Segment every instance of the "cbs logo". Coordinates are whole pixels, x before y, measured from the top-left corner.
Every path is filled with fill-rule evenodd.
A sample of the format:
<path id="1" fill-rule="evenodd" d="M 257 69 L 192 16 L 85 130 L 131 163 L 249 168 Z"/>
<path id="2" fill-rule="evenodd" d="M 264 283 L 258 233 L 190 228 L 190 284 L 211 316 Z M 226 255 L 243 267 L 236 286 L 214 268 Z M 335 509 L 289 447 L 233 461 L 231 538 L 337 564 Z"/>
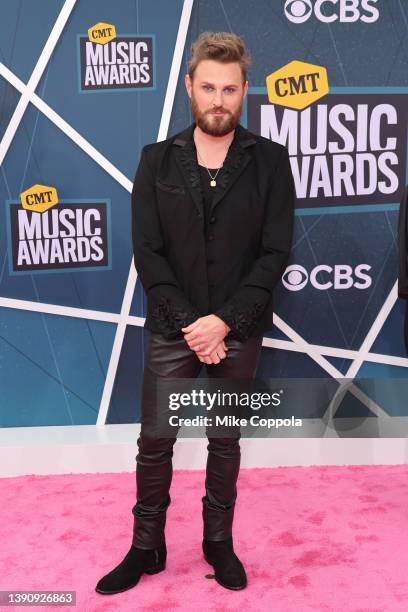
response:
<path id="1" fill-rule="evenodd" d="M 337 20 L 341 22 L 355 22 L 360 20 L 366 23 L 376 22 L 379 17 L 379 10 L 373 5 L 377 3 L 377 0 L 315 0 L 314 5 L 311 0 L 286 0 L 284 6 L 284 10 L 286 18 L 293 23 L 298 24 L 304 23 L 310 18 L 313 12 L 318 20 L 324 23 L 331 23 Z"/>
<path id="2" fill-rule="evenodd" d="M 313 268 L 309 274 L 306 269 L 302 266 L 294 264 L 287 267 L 281 279 L 285 288 L 291 291 L 298 291 L 304 288 L 309 282 L 315 289 L 322 290 L 326 290 L 330 289 L 341 290 L 348 289 L 352 287 L 359 289 L 366 289 L 372 285 L 372 278 L 367 274 L 372 268 L 367 264 L 360 264 L 353 269 L 351 265 L 339 264 L 332 266 L 322 264 Z"/>

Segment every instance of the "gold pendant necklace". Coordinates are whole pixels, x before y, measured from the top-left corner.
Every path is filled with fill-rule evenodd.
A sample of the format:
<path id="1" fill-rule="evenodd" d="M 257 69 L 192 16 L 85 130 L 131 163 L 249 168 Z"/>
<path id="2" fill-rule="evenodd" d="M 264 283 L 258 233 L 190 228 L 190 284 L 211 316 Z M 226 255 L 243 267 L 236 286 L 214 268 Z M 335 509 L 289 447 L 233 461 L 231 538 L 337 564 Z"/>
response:
<path id="1" fill-rule="evenodd" d="M 211 180 L 210 181 L 210 186 L 212 187 L 216 187 L 216 179 L 218 174 L 222 167 L 218 168 L 216 173 L 213 177 L 211 174 L 208 168 L 205 164 L 200 155 L 197 148 L 197 154 L 199 159 L 203 164 L 209 175 Z"/>
<path id="2" fill-rule="evenodd" d="M 214 177 L 211 174 L 208 168 L 206 168 L 209 175 L 211 179 L 210 184 L 211 187 L 215 187 L 217 183 L 216 182 L 216 178 L 221 168 L 218 168 L 218 169 Z"/>

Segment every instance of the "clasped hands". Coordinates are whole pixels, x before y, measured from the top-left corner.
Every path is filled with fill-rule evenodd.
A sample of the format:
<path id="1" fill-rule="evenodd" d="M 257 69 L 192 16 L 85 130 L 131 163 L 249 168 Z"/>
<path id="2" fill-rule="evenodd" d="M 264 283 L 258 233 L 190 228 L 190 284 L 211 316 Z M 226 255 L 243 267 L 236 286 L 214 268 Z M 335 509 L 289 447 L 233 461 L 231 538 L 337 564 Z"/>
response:
<path id="1" fill-rule="evenodd" d="M 184 338 L 190 349 L 196 352 L 197 356 L 202 363 L 211 364 L 217 364 L 226 357 L 226 353 L 228 349 L 225 344 L 224 339 L 231 329 L 221 318 L 214 314 L 210 314 L 199 318 L 188 326 L 180 329 L 184 334 Z"/>

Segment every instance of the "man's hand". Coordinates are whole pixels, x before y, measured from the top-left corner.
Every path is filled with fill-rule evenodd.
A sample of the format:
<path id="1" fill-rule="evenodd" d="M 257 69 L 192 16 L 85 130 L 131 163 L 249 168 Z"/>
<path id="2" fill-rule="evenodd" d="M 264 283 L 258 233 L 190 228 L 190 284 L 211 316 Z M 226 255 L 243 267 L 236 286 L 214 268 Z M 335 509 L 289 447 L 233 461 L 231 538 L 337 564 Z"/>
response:
<path id="1" fill-rule="evenodd" d="M 185 334 L 184 337 L 190 348 L 199 354 L 203 357 L 209 357 L 223 340 L 230 330 L 229 326 L 217 315 L 211 314 L 199 318 L 187 327 L 181 328 L 181 331 Z"/>
<path id="2" fill-rule="evenodd" d="M 221 360 L 226 358 L 228 349 L 223 339 L 220 343 L 210 355 L 208 356 L 203 355 L 202 353 L 196 352 L 197 357 L 202 363 L 211 364 L 218 364 Z"/>

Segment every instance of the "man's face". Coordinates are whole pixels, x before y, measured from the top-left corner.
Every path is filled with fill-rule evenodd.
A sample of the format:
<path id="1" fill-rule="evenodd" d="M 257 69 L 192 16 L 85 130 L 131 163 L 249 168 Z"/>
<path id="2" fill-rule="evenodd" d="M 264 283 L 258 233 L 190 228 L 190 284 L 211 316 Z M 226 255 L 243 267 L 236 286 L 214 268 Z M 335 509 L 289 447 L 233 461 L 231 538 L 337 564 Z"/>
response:
<path id="1" fill-rule="evenodd" d="M 191 99 L 192 113 L 197 124 L 203 132 L 215 136 L 222 136 L 232 131 L 238 125 L 242 110 L 243 100 L 247 93 L 248 87 L 248 82 L 243 83 L 242 71 L 238 62 L 233 62 L 225 64 L 212 60 L 203 60 L 197 65 L 192 79 L 186 74 L 185 82 L 188 94 Z"/>

